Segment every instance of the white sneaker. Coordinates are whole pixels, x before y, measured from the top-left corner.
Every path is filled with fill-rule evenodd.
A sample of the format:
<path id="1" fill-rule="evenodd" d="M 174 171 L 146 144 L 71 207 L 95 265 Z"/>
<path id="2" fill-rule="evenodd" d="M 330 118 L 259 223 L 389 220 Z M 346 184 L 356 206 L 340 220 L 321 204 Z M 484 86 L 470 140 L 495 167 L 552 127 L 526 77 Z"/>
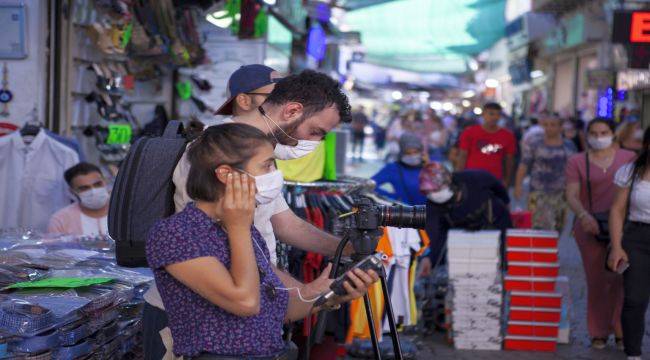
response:
<path id="1" fill-rule="evenodd" d="M 642 360 L 641 356 L 629 356 L 628 355 L 627 360 Z"/>

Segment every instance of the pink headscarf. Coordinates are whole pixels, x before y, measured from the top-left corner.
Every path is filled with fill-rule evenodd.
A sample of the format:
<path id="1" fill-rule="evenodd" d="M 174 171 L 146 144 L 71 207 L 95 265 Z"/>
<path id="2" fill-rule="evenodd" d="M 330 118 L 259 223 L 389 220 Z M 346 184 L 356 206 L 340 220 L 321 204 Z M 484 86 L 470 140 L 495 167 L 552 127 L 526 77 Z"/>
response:
<path id="1" fill-rule="evenodd" d="M 451 185 L 451 173 L 447 169 L 447 168 L 440 163 L 436 162 L 431 162 L 424 166 L 420 173 L 419 180 L 419 191 L 425 195 L 432 192 L 436 192 Z"/>

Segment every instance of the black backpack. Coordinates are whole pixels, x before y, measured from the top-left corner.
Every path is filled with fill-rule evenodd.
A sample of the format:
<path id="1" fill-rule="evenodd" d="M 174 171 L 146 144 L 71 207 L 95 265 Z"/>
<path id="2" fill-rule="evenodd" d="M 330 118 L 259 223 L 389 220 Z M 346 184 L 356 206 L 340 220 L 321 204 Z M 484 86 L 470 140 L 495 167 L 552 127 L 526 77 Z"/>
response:
<path id="1" fill-rule="evenodd" d="M 117 264 L 121 266 L 132 267 L 147 267 L 145 245 L 149 230 L 157 221 L 173 214 L 175 210 L 173 198 L 175 190 L 172 180 L 173 171 L 185 150 L 187 141 L 183 135 L 183 125 L 178 121 L 170 121 L 167 125 L 162 137 L 144 137 L 137 140 L 131 147 L 129 152 L 121 166 L 112 191 L 108 217 L 108 228 L 110 236 L 115 240 Z"/>

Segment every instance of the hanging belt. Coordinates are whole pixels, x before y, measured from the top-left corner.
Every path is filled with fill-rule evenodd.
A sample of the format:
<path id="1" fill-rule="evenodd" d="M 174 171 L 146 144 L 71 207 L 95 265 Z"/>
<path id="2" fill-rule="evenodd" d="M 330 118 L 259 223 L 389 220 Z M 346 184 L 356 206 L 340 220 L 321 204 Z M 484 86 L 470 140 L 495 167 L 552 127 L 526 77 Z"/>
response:
<path id="1" fill-rule="evenodd" d="M 3 329 L 13 334 L 26 335 L 31 335 L 52 327 L 55 323 L 55 318 L 53 314 L 50 310 L 37 305 L 19 302 L 8 302 L 3 304 L 0 310 L 0 329 Z"/>
<path id="2" fill-rule="evenodd" d="M 69 346 L 63 346 L 58 349 L 54 356 L 54 359 L 61 360 L 76 359 L 85 355 L 89 354 L 93 348 L 92 344 L 88 341 L 83 341 L 75 345 Z"/>
<path id="3" fill-rule="evenodd" d="M 10 343 L 9 349 L 13 352 L 26 353 L 39 353 L 56 348 L 59 344 L 59 332 L 55 329 L 40 335 L 24 338 L 17 342 Z"/>

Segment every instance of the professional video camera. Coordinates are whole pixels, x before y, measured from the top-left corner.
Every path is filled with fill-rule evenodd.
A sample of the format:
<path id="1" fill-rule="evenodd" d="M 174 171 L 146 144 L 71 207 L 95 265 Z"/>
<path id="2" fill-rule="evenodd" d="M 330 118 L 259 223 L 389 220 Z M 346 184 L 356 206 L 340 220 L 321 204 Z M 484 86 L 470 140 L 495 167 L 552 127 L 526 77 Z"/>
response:
<path id="1" fill-rule="evenodd" d="M 386 281 L 386 275 L 381 261 L 376 259 L 375 250 L 382 232 L 381 227 L 386 226 L 421 229 L 425 227 L 426 217 L 426 206 L 411 206 L 397 205 L 391 206 L 379 205 L 369 197 L 356 195 L 351 212 L 339 216 L 339 220 L 343 222 L 343 237 L 337 248 L 330 277 L 335 280 L 330 287 L 331 291 L 324 295 L 317 301 L 316 306 L 326 302 L 330 297 L 343 294 L 344 290 L 342 284 L 346 279 L 345 272 L 352 268 L 359 268 L 366 271 L 371 269 L 379 274 L 395 356 L 396 360 L 402 360 L 402 354 Z M 380 359 L 380 350 L 374 327 L 373 315 L 368 294 L 364 296 L 365 309 L 376 359 Z M 324 317 L 320 315 L 316 329 L 310 335 L 308 349 L 313 343 L 313 337 L 324 330 Z M 351 241 L 354 251 L 350 261 L 343 263 L 341 259 L 344 248 Z"/>
<path id="2" fill-rule="evenodd" d="M 353 258 L 361 258 L 374 253 L 381 233 L 380 227 L 387 226 L 402 228 L 409 228 L 424 229 L 426 220 L 426 210 L 425 206 L 412 206 L 396 205 L 392 206 L 378 205 L 369 197 L 361 196 L 356 196 L 354 200 L 353 210 L 349 213 L 338 216 L 344 223 L 344 241 L 346 237 L 351 241 L 355 252 Z"/>

